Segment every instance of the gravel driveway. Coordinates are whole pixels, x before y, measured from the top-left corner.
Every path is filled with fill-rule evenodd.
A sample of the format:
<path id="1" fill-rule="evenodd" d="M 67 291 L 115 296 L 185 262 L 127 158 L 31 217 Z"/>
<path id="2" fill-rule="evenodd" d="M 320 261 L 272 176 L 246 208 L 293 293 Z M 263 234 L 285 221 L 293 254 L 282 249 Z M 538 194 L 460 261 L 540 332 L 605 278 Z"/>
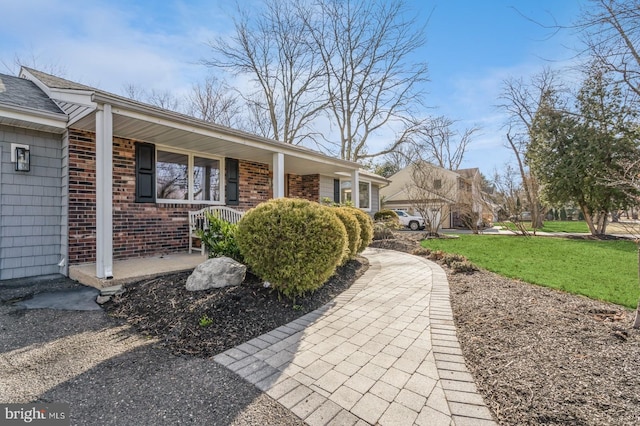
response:
<path id="1" fill-rule="evenodd" d="M 70 403 L 71 425 L 179 424 L 252 425 L 303 425 L 299 419 L 272 399 L 230 371 L 210 360 L 174 356 L 151 341 L 134 333 L 125 325 L 107 316 L 102 310 L 84 311 L 21 308 L 14 302 L 45 291 L 79 288 L 76 283 L 64 278 L 53 278 L 45 280 L 17 280 L 0 282 L 0 402 L 45 402 Z"/>

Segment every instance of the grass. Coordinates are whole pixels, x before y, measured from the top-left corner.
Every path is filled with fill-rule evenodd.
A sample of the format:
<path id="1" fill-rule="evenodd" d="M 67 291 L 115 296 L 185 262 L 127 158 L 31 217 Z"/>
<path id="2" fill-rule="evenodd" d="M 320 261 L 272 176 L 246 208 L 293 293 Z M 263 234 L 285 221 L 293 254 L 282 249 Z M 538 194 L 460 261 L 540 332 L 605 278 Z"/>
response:
<path id="1" fill-rule="evenodd" d="M 540 231 L 547 232 L 554 232 L 577 233 L 590 233 L 589 229 L 585 221 L 543 221 L 543 227 Z"/>
<path id="2" fill-rule="evenodd" d="M 588 233 L 590 232 L 585 221 L 545 221 L 543 224 L 543 228 L 538 230 L 545 232 L 554 232 L 577 233 Z M 507 229 L 516 229 L 513 223 L 509 222 L 496 223 L 497 226 L 501 226 Z M 531 222 L 524 222 L 527 230 L 532 231 Z"/>
<path id="3" fill-rule="evenodd" d="M 595 299 L 607 301 L 634 309 L 640 297 L 640 289 L 638 281 L 637 245 L 631 241 L 572 240 L 563 238 L 477 235 L 461 235 L 454 239 L 430 239 L 422 242 L 423 247 L 463 255 L 476 265 L 504 276 L 589 297 Z"/>

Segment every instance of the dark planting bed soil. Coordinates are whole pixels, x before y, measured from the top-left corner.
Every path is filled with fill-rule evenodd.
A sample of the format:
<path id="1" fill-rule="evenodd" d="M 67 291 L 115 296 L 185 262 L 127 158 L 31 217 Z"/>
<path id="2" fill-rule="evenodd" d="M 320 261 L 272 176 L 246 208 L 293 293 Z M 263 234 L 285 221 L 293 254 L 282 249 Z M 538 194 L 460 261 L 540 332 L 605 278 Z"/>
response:
<path id="1" fill-rule="evenodd" d="M 110 316 L 126 320 L 144 335 L 156 338 L 174 354 L 208 357 L 224 351 L 272 330 L 324 305 L 350 286 L 368 267 L 367 258 L 359 257 L 338 268 L 334 276 L 318 290 L 294 301 L 289 300 L 263 285 L 263 281 L 249 273 L 241 286 L 192 292 L 185 289 L 185 284 L 190 272 L 177 273 L 127 285 L 123 294 L 104 305 Z"/>

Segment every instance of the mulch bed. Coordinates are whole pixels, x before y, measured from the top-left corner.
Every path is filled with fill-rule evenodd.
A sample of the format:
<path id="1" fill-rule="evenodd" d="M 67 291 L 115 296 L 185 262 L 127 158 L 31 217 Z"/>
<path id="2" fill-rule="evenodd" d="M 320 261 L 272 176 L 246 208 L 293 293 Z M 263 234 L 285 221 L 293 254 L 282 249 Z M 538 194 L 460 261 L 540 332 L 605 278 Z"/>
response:
<path id="1" fill-rule="evenodd" d="M 500 425 L 640 425 L 640 331 L 632 328 L 635 312 L 620 306 L 506 278 L 487 271 L 479 271 L 472 274 L 456 274 L 443 264 L 450 286 L 451 302 L 459 340 L 467 366 L 470 370 L 486 403 Z M 419 235 L 400 235 L 399 239 L 374 241 L 376 247 L 412 252 L 418 245 Z"/>
<path id="2" fill-rule="evenodd" d="M 144 335 L 156 338 L 174 354 L 201 357 L 210 357 L 270 331 L 322 306 L 350 287 L 353 282 L 368 269 L 368 260 L 363 257 L 358 257 L 338 269 L 335 275 L 323 286 L 311 294 L 293 301 L 280 296 L 273 289 L 264 287 L 263 281 L 248 272 L 243 284 L 239 286 L 193 292 L 185 289 L 185 284 L 190 272 L 172 274 L 145 281 L 127 285 L 125 293 L 115 297 L 104 306 L 110 316 L 126 320 Z"/>
<path id="3" fill-rule="evenodd" d="M 634 312 L 622 307 L 504 278 L 484 270 L 471 274 L 454 274 L 444 265 L 449 279 L 453 312 L 464 357 L 487 404 L 501 425 L 640 425 L 640 332 L 632 328 Z M 296 306 L 267 289 L 253 276 L 245 284 L 236 288 L 196 293 L 187 292 L 183 287 L 188 274 L 177 274 L 127 287 L 127 293 L 108 304 L 108 310 L 114 316 L 126 319 L 145 334 L 156 337 L 174 353 L 206 357 L 227 349 L 288 322 L 320 306 L 348 287 L 366 268 L 366 259 L 359 259 L 339 271 L 331 281 L 315 293 L 296 302 Z M 411 253 L 418 245 L 419 234 L 399 233 L 398 238 L 373 242 L 372 246 Z M 211 326 L 201 327 L 198 323 L 204 313 L 213 319 Z"/>

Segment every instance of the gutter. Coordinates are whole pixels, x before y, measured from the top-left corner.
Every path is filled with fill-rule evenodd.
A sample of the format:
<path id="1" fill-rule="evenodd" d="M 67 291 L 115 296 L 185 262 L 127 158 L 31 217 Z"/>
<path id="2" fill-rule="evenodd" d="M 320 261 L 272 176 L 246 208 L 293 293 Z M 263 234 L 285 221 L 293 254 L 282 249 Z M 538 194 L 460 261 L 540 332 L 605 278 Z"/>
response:
<path id="1" fill-rule="evenodd" d="M 227 135 L 250 140 L 262 144 L 266 145 L 275 152 L 280 152 L 300 157 L 310 156 L 317 160 L 322 159 L 335 165 L 353 169 L 360 169 L 360 165 L 354 162 L 330 157 L 316 151 L 294 145 L 283 143 L 242 131 L 210 123 L 179 113 L 163 109 L 131 100 L 118 96 L 96 91 L 91 95 L 92 102 L 109 104 L 153 117 L 171 121 L 176 121 L 205 130 L 218 132 Z"/>

